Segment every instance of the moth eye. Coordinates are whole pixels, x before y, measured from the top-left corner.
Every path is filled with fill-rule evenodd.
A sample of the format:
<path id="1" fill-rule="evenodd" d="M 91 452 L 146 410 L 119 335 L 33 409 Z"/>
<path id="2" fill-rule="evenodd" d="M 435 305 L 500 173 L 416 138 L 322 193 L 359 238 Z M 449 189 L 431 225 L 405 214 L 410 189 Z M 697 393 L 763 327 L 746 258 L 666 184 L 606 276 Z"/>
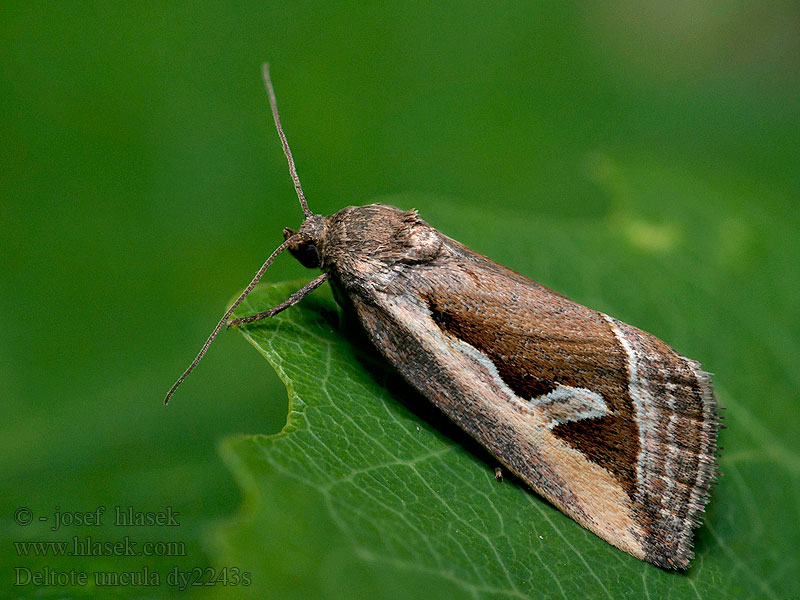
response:
<path id="1" fill-rule="evenodd" d="M 313 243 L 307 242 L 294 247 L 290 247 L 289 250 L 293 257 L 305 267 L 308 268 L 318 268 L 321 264 L 320 254 L 317 248 Z"/>

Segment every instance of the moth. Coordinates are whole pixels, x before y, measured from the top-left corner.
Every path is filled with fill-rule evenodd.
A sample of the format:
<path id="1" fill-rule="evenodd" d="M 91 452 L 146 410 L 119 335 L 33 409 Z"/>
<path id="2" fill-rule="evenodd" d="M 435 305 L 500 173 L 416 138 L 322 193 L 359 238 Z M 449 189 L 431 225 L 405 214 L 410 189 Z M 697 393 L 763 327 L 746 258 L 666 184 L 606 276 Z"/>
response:
<path id="1" fill-rule="evenodd" d="M 412 212 L 381 204 L 347 207 L 327 217 L 310 212 L 281 123 L 267 64 L 262 68 L 273 116 L 305 219 L 298 230 L 283 229 L 284 239 L 222 318 L 193 362 L 168 392 L 165 403 L 202 358 L 221 328 L 274 316 L 328 281 L 342 310 L 354 315 L 375 347 L 407 381 L 492 454 L 500 464 L 581 525 L 625 552 L 666 569 L 686 569 L 692 558 L 693 529 L 699 525 L 716 472 L 716 441 L 719 423 L 711 380 L 698 363 L 681 355 L 653 335 L 577 303 L 443 235 Z M 323 272 L 272 310 L 242 318 L 229 318 L 276 258 L 285 249 L 306 267 Z"/>

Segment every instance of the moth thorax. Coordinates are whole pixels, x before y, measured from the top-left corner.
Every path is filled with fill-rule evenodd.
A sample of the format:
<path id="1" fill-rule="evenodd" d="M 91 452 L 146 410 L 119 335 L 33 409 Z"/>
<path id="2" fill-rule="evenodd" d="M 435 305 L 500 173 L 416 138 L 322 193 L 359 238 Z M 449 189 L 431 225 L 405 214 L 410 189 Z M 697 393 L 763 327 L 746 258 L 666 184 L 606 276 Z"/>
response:
<path id="1" fill-rule="evenodd" d="M 415 225 L 406 232 L 404 241 L 405 247 L 405 253 L 401 261 L 413 263 L 422 262 L 427 262 L 437 257 L 441 249 L 442 243 L 441 236 L 431 227 L 424 223 L 420 223 Z"/>

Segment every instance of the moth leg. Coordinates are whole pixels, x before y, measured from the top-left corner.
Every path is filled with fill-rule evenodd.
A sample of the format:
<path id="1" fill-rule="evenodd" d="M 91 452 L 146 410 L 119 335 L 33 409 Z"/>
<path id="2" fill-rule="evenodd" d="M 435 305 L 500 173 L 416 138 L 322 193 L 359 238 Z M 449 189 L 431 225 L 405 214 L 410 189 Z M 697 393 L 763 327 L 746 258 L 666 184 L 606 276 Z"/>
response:
<path id="1" fill-rule="evenodd" d="M 328 273 L 323 273 L 294 293 L 285 301 L 269 310 L 249 316 L 229 320 L 225 323 L 227 327 L 256 321 L 273 316 L 286 309 L 298 303 L 309 293 L 318 287 L 328 279 Z"/>

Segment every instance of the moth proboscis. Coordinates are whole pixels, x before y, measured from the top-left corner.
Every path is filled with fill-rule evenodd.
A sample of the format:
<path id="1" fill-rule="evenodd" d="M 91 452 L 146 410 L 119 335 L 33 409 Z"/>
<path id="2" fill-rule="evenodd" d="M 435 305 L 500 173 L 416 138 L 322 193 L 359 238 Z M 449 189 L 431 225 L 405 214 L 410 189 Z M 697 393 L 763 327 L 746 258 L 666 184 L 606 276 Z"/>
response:
<path id="1" fill-rule="evenodd" d="M 255 322 L 284 310 L 327 281 L 342 309 L 355 316 L 375 347 L 407 381 L 496 458 L 499 463 L 580 524 L 629 554 L 667 569 L 686 569 L 691 562 L 693 530 L 700 522 L 716 472 L 716 441 L 719 424 L 710 376 L 694 361 L 684 357 L 653 335 L 577 303 L 477 253 L 431 227 L 414 212 L 380 204 L 347 207 L 327 217 L 310 212 L 278 114 L 274 91 L 266 63 L 262 70 L 271 108 L 304 216 L 299 230 L 283 229 L 284 240 L 261 267 L 252 281 L 226 312 L 192 363 L 168 392 L 165 403 L 202 358 L 223 326 Z M 275 308 L 255 315 L 228 320 L 279 254 L 287 249 L 304 267 L 322 269 L 322 273 Z"/>

